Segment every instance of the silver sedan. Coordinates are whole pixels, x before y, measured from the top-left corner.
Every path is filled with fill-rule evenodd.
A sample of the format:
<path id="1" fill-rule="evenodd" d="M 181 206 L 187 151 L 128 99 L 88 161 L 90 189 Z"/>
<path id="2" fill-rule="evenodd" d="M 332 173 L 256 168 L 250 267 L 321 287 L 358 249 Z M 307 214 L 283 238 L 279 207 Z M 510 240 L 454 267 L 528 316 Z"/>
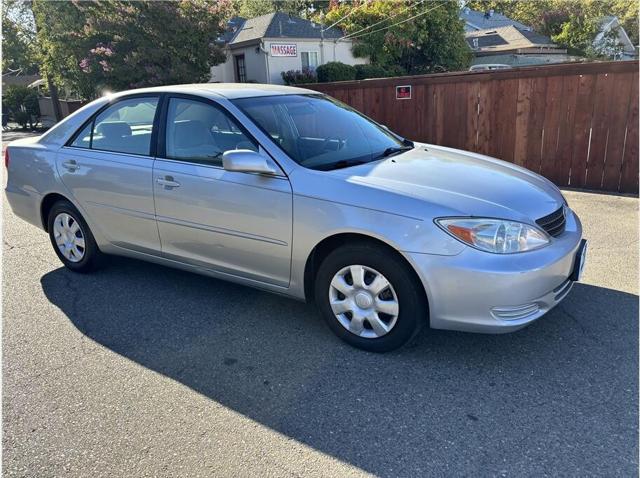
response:
<path id="1" fill-rule="evenodd" d="M 395 349 L 410 340 L 426 324 L 433 328 L 496 333 L 518 330 L 542 316 L 564 298 L 580 275 L 586 252 L 580 221 L 555 186 L 541 176 L 517 166 L 485 156 L 405 139 L 332 98 L 304 89 L 268 85 L 202 84 L 128 91 L 98 99 L 70 116 L 39 138 L 16 141 L 7 148 L 5 161 L 8 171 L 6 194 L 14 213 L 49 233 L 53 249 L 66 267 L 81 274 L 95 269 L 110 254 L 129 256 L 236 282 L 316 303 L 331 329 L 349 344 L 379 353 Z"/>

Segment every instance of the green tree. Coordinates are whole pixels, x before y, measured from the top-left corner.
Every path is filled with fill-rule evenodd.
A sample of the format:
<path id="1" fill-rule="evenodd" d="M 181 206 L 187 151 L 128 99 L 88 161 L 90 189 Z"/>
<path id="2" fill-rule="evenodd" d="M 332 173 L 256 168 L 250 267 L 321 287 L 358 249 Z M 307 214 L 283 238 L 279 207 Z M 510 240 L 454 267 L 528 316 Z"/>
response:
<path id="1" fill-rule="evenodd" d="M 234 0 L 234 9 L 240 17 L 251 18 L 275 12 L 283 12 L 295 16 L 300 16 L 304 18 L 309 18 L 316 13 L 328 9 L 330 1 L 326 0 L 315 1 L 311 0 Z"/>
<path id="2" fill-rule="evenodd" d="M 224 60 L 224 54 L 216 39 L 224 29 L 226 19 L 232 14 L 230 0 L 212 3 L 205 0 L 151 1 L 132 2 L 116 0 L 56 2 L 33 0 L 33 10 L 44 72 L 58 83 L 77 92 L 86 99 L 97 96 L 104 90 L 117 90 L 167 84 L 200 82 L 208 80 L 210 67 Z"/>
<path id="3" fill-rule="evenodd" d="M 38 72 L 37 50 L 35 40 L 35 34 L 32 16 L 27 2 L 17 0 L 5 0 L 2 5 L 2 73 L 19 72 L 23 74 L 34 74 Z"/>
<path id="4" fill-rule="evenodd" d="M 372 64 L 388 68 L 401 68 L 410 74 L 459 70 L 468 68 L 471 57 L 471 53 L 464 39 L 463 22 L 459 20 L 459 4 L 454 1 L 433 2 L 401 0 L 397 1 L 372 0 L 363 4 L 357 3 L 336 5 L 327 13 L 325 23 L 330 24 L 341 19 L 338 25 L 351 35 L 354 41 L 353 54 L 358 57 L 367 57 Z"/>
<path id="5" fill-rule="evenodd" d="M 29 126 L 32 130 L 39 120 L 40 114 L 38 99 L 37 94 L 34 90 L 23 86 L 9 85 L 3 93 L 3 107 L 7 108 L 10 117 L 25 129 Z"/>

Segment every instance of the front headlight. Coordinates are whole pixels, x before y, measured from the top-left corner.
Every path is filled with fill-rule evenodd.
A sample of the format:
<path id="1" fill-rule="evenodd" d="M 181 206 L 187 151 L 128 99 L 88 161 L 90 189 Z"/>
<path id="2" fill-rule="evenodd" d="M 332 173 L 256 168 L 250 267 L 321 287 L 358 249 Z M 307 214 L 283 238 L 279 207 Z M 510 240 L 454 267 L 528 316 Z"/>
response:
<path id="1" fill-rule="evenodd" d="M 444 231 L 468 245 L 487 252 L 502 254 L 516 253 L 534 250 L 543 247 L 549 243 L 549 239 L 546 233 L 535 227 L 527 224 L 505 220 L 485 218 L 440 218 L 435 221 Z"/>

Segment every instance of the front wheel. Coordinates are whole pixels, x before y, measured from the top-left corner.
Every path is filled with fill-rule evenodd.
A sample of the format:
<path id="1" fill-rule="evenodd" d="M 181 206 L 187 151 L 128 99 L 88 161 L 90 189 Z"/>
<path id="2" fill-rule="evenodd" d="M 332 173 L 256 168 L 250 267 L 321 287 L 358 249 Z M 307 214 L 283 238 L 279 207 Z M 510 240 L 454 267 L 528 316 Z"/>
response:
<path id="1" fill-rule="evenodd" d="M 357 244 L 336 249 L 325 258 L 318 270 L 315 286 L 315 297 L 324 317 L 332 331 L 342 339 L 355 347 L 374 352 L 387 352 L 402 346 L 415 336 L 426 321 L 427 313 L 427 306 L 423 291 L 418 279 L 406 263 L 394 254 L 382 247 L 366 244 Z"/>

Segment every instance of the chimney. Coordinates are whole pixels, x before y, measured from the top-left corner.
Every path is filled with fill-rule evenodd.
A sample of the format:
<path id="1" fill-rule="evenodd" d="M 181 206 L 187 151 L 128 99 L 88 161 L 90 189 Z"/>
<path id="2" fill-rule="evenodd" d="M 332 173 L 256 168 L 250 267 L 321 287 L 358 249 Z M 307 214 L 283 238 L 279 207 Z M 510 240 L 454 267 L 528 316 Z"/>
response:
<path id="1" fill-rule="evenodd" d="M 494 9 L 490 9 L 489 11 L 489 15 L 491 18 L 494 14 Z"/>
<path id="2" fill-rule="evenodd" d="M 463 13 L 468 15 L 470 13 L 470 9 L 469 7 L 465 7 L 463 11 L 465 12 Z"/>
<path id="3" fill-rule="evenodd" d="M 283 21 L 279 20 L 279 35 L 281 36 L 283 35 L 282 26 L 282 22 Z"/>

